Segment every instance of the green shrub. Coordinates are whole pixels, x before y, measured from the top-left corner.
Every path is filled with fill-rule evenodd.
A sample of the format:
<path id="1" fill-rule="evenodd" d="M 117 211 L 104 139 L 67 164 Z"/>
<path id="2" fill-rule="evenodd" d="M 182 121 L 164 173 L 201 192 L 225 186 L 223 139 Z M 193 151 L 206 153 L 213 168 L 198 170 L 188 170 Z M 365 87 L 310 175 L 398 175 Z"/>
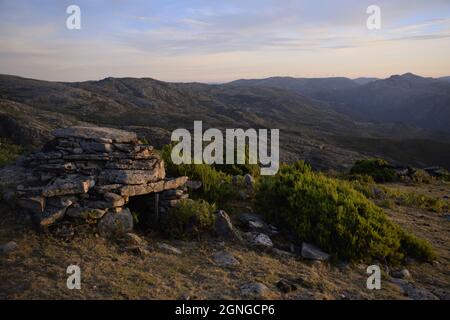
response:
<path id="1" fill-rule="evenodd" d="M 389 182 L 394 182 L 398 180 L 398 177 L 394 169 L 392 169 L 386 161 L 382 159 L 369 159 L 367 160 L 358 160 L 350 170 L 350 174 L 355 175 L 357 174 L 371 176 L 375 181 L 380 183 Z"/>
<path id="2" fill-rule="evenodd" d="M 413 256 L 422 261 L 431 261 L 436 260 L 437 256 L 430 244 L 426 240 L 418 238 L 407 232 L 402 232 L 401 246 L 404 250 L 404 251 L 409 253 Z"/>
<path id="3" fill-rule="evenodd" d="M 237 196 L 237 191 L 232 184 L 232 177 L 226 173 L 216 170 L 213 166 L 205 164 L 185 164 L 175 165 L 171 160 L 171 153 L 172 147 L 169 144 L 162 149 L 162 158 L 164 159 L 166 166 L 166 170 L 169 175 L 176 176 L 187 176 L 192 180 L 202 181 L 202 186 L 200 190 L 192 192 L 194 197 L 201 198 L 221 206 L 226 206 L 229 201 Z"/>
<path id="4" fill-rule="evenodd" d="M 314 173 L 309 166 L 301 162 L 289 166 L 282 166 L 276 176 L 262 178 L 258 186 L 256 197 L 256 207 L 272 223 L 287 231 L 292 233 L 300 240 L 314 243 L 337 258 L 353 260 L 380 259 L 386 259 L 392 262 L 399 262 L 406 254 L 419 259 L 428 255 L 422 254 L 423 248 L 433 251 L 426 243 L 421 247 L 417 243 L 423 243 L 411 236 L 406 237 L 400 227 L 388 219 L 384 211 L 369 200 L 362 194 L 354 189 L 349 182 L 329 178 L 319 173 Z"/>
<path id="5" fill-rule="evenodd" d="M 211 205 L 207 202 L 203 200 L 184 199 L 180 201 L 178 205 L 170 210 L 168 215 L 161 223 L 163 232 L 167 235 L 175 238 L 198 237 L 203 233 L 212 230 L 214 223 L 214 216 L 213 214 L 216 209 L 215 205 Z"/>
<path id="6" fill-rule="evenodd" d="M 12 162 L 23 152 L 22 147 L 10 143 L 4 139 L 0 139 L 0 166 L 3 166 L 8 164 Z"/>

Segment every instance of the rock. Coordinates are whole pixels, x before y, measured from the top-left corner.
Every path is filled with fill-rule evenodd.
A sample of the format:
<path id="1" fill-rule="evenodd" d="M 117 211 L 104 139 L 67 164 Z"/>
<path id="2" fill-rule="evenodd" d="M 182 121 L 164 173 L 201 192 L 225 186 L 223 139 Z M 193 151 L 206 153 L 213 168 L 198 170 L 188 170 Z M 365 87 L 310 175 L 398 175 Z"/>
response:
<path id="1" fill-rule="evenodd" d="M 129 232 L 133 230 L 133 218 L 129 209 L 125 208 L 117 212 L 109 212 L 100 220 L 98 224 L 98 229 L 101 236 L 108 237 L 120 237 Z"/>
<path id="2" fill-rule="evenodd" d="M 225 251 L 219 251 L 213 255 L 214 262 L 216 263 L 220 266 L 228 267 L 231 266 L 236 266 L 240 264 L 238 260 L 231 254 Z"/>
<path id="3" fill-rule="evenodd" d="M 255 182 L 253 177 L 249 174 L 245 174 L 244 177 L 244 183 L 249 190 L 253 190 L 254 182 Z"/>
<path id="4" fill-rule="evenodd" d="M 85 141 L 80 141 L 80 145 L 83 150 L 89 152 L 93 152 L 93 153 L 97 152 L 102 153 L 108 153 L 112 152 L 113 148 L 112 144 L 108 143 L 104 143 Z"/>
<path id="5" fill-rule="evenodd" d="M 247 298 L 253 298 L 260 299 L 264 298 L 268 295 L 270 291 L 268 287 L 265 285 L 261 283 L 255 282 L 256 283 L 251 283 L 245 284 L 240 287 L 240 291 L 241 295 Z"/>
<path id="6" fill-rule="evenodd" d="M 197 190 L 201 188 L 202 187 L 202 183 L 201 181 L 189 180 L 188 180 L 186 184 L 187 187 L 193 190 Z"/>
<path id="7" fill-rule="evenodd" d="M 39 221 L 39 224 L 41 228 L 45 228 L 54 223 L 64 218 L 67 208 L 68 207 L 58 207 L 46 206 L 46 208 L 42 215 L 38 217 Z"/>
<path id="8" fill-rule="evenodd" d="M 256 247 L 267 249 L 271 249 L 273 247 L 273 243 L 270 238 L 270 237 L 265 234 L 261 233 L 257 234 L 255 234 L 252 240 L 252 245 Z"/>
<path id="9" fill-rule="evenodd" d="M 158 163 L 159 159 L 155 158 L 151 158 L 153 159 L 144 159 L 140 160 L 128 159 L 118 159 L 113 162 L 110 162 L 106 163 L 105 168 L 109 169 L 124 170 L 153 170 Z"/>
<path id="10" fill-rule="evenodd" d="M 86 177 L 73 175 L 69 175 L 69 176 L 57 179 L 45 187 L 42 192 L 43 196 L 48 197 L 60 196 L 78 194 L 87 193 L 95 184 L 95 180 L 91 177 Z"/>
<path id="11" fill-rule="evenodd" d="M 170 254 L 174 254 L 177 255 L 182 254 L 181 250 L 170 245 L 165 243 L 158 243 L 157 246 L 165 252 Z"/>
<path id="12" fill-rule="evenodd" d="M 326 261 L 328 260 L 330 256 L 326 253 L 324 252 L 314 245 L 303 242 L 302 245 L 301 254 L 303 258 L 310 260 L 322 261 Z"/>
<path id="13" fill-rule="evenodd" d="M 393 283 L 397 285 L 405 295 L 413 300 L 439 300 L 439 298 L 428 290 L 424 288 L 418 287 L 409 282 L 405 280 L 399 279 L 393 279 Z"/>
<path id="14" fill-rule="evenodd" d="M 390 275 L 394 278 L 402 279 L 411 278 L 411 276 L 410 272 L 406 269 L 402 269 L 400 270 L 396 270 L 391 272 Z"/>
<path id="15" fill-rule="evenodd" d="M 59 208 L 66 208 L 68 207 L 77 201 L 76 197 L 68 196 L 63 196 L 59 197 L 55 197 L 47 198 L 46 201 L 47 205 L 48 205 Z"/>
<path id="16" fill-rule="evenodd" d="M 6 255 L 18 250 L 19 247 L 17 243 L 13 241 L 11 241 L 1 246 L 0 247 L 0 253 L 1 253 Z"/>
<path id="17" fill-rule="evenodd" d="M 120 143 L 135 143 L 138 141 L 136 133 L 111 128 L 95 127 L 86 127 L 76 126 L 74 127 L 53 130 L 52 135 L 58 138 L 78 138 L 86 140 L 93 140 L 105 143 L 109 143 L 113 142 Z"/>
<path id="18" fill-rule="evenodd" d="M 284 279 L 279 280 L 276 285 L 279 290 L 284 293 L 288 293 L 297 290 L 297 286 L 294 284 Z"/>
<path id="19" fill-rule="evenodd" d="M 125 233 L 122 237 L 121 239 L 126 245 L 131 246 L 146 246 L 147 244 L 147 242 L 143 239 L 137 235 L 133 233 Z"/>
<path id="20" fill-rule="evenodd" d="M 68 216 L 72 218 L 93 219 L 98 219 L 102 218 L 107 211 L 108 210 L 83 207 L 76 205 L 77 206 L 72 206 L 67 209 L 66 214 Z"/>
<path id="21" fill-rule="evenodd" d="M 232 223 L 228 215 L 225 211 L 221 210 L 219 210 L 214 213 L 215 217 L 215 220 L 214 231 L 219 237 L 228 238 L 234 238 L 235 236 L 235 231 L 234 231 Z"/>
<path id="22" fill-rule="evenodd" d="M 44 211 L 45 207 L 45 198 L 40 196 L 35 196 L 37 197 L 21 198 L 18 201 L 18 205 L 22 208 L 34 214 L 40 214 Z"/>
<path id="23" fill-rule="evenodd" d="M 272 252 L 275 254 L 281 257 L 290 258 L 294 257 L 294 255 L 290 252 L 278 249 L 279 248 L 274 248 L 273 247 Z"/>
<path id="24" fill-rule="evenodd" d="M 101 172 L 99 176 L 99 180 L 100 184 L 116 184 L 137 185 L 146 184 L 150 182 L 154 182 L 159 180 L 164 179 L 165 175 L 164 167 L 160 166 L 154 170 L 150 171 L 144 170 L 116 170 L 108 169 Z"/>

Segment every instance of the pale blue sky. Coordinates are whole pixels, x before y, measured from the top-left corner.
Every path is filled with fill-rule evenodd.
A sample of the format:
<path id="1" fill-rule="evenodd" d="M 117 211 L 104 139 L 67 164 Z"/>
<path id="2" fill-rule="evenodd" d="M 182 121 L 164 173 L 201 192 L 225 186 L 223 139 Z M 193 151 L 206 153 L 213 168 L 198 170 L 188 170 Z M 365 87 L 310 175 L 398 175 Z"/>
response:
<path id="1" fill-rule="evenodd" d="M 28 1 L 24 0 L 0 0 L 0 73 L 14 74 L 41 79 L 73 81 L 103 78 L 109 76 L 151 77 L 169 81 L 191 81 L 218 82 L 244 78 L 254 78 L 281 75 L 305 77 L 346 76 L 382 76 L 412 72 L 427 76 L 450 76 L 450 0 L 342 0 L 338 1 L 270 0 L 181 0 L 177 1 L 73 0 L 69 1 L 53 0 Z M 382 12 L 382 30 L 371 31 L 366 28 L 366 8 L 372 4 L 380 5 Z M 82 30 L 67 30 L 65 24 L 67 18 L 66 7 L 72 4 L 80 5 Z"/>

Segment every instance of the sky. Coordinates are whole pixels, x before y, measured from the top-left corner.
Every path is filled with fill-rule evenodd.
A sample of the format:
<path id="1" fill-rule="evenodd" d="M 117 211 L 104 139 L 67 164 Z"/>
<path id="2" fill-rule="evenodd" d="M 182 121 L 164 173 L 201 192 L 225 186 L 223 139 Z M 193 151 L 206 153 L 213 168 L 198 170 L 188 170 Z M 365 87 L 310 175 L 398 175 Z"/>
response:
<path id="1" fill-rule="evenodd" d="M 188 82 L 193 81 L 215 83 L 244 78 L 260 78 L 272 76 L 313 77 L 344 76 L 354 78 L 363 76 L 384 78 L 394 74 L 412 73 L 431 77 L 450 76 L 450 0 L 254 0 L 175 0 L 169 1 L 133 0 L 0 0 L 0 73 L 53 81 L 74 81 L 95 80 L 107 77 L 149 77 L 165 81 Z M 81 30 L 69 30 L 66 26 L 68 5 L 78 5 L 81 10 Z M 369 30 L 366 26 L 368 5 L 378 5 L 381 10 L 381 30 Z"/>

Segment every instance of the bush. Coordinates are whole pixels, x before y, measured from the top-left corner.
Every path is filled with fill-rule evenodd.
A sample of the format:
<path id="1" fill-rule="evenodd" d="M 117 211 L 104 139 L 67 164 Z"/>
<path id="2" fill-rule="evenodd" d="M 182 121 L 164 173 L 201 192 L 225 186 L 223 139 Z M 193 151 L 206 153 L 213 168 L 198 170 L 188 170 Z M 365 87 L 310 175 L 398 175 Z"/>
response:
<path id="1" fill-rule="evenodd" d="M 221 206 L 226 206 L 230 200 L 237 196 L 237 191 L 232 184 L 232 177 L 223 172 L 216 170 L 212 166 L 205 164 L 185 164 L 175 165 L 171 160 L 171 153 L 172 148 L 169 144 L 162 149 L 162 158 L 164 159 L 166 166 L 166 170 L 169 175 L 176 176 L 188 176 L 190 180 L 202 181 L 202 189 L 193 192 L 193 196 L 207 200 L 208 202 L 215 203 Z"/>
<path id="2" fill-rule="evenodd" d="M 367 199 L 364 195 L 352 188 L 349 182 L 329 178 L 321 174 L 312 172 L 311 168 L 301 161 L 290 166 L 282 166 L 276 176 L 264 177 L 259 184 L 256 196 L 256 208 L 264 214 L 268 220 L 283 229 L 294 234 L 299 240 L 315 243 L 336 258 L 353 260 L 384 259 L 394 262 L 399 262 L 406 254 L 416 258 L 431 258 L 426 252 L 432 252 L 431 246 L 402 231 L 399 226 L 390 221 L 383 210 Z"/>
<path id="3" fill-rule="evenodd" d="M 394 182 L 398 180 L 398 177 L 394 169 L 392 169 L 386 161 L 382 159 L 370 159 L 368 160 L 358 160 L 350 170 L 350 174 L 355 175 L 364 175 L 371 176 L 375 181 L 380 183 L 389 182 Z"/>
<path id="4" fill-rule="evenodd" d="M 170 210 L 168 216 L 162 222 L 162 230 L 167 235 L 175 238 L 198 237 L 203 233 L 212 230 L 214 223 L 214 216 L 213 214 L 216 209 L 215 205 L 211 205 L 207 202 L 203 200 L 184 199 L 180 201 L 178 205 Z"/>

